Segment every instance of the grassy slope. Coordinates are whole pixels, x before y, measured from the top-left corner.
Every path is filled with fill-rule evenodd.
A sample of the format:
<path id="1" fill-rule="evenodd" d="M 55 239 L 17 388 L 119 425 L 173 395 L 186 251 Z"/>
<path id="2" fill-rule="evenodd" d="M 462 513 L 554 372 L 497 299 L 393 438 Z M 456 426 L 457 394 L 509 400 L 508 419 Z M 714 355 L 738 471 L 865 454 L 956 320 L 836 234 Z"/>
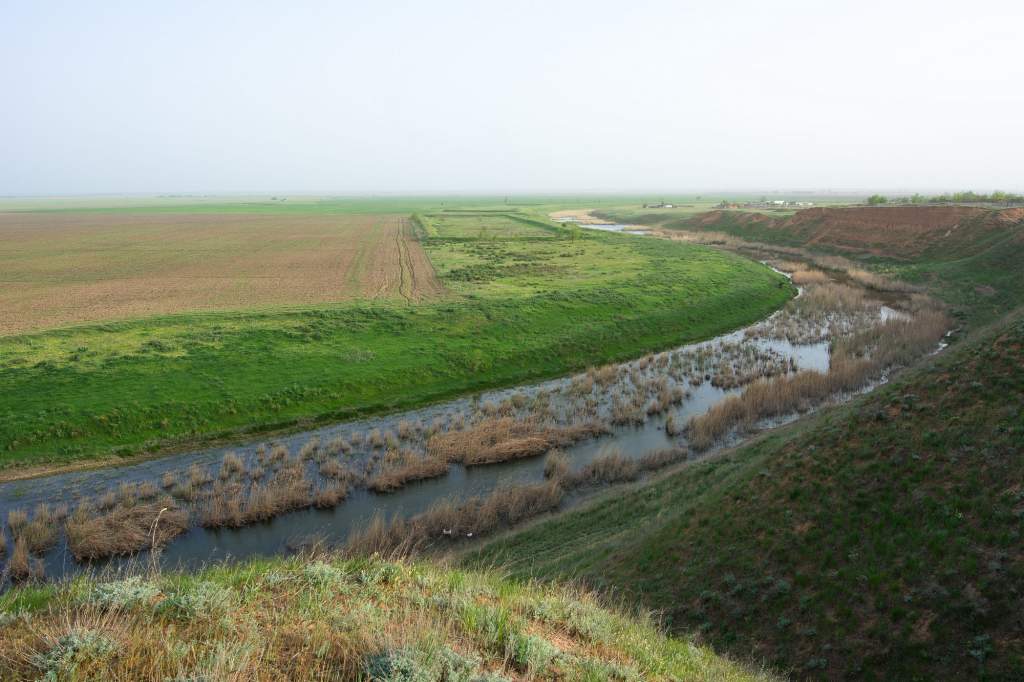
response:
<path id="1" fill-rule="evenodd" d="M 977 676 L 987 679 L 1020 679 L 1024 672 L 1024 645 L 1020 615 L 1024 599 L 1024 322 L 1020 317 L 979 339 L 966 343 L 857 401 L 640 488 L 492 542 L 469 559 L 470 563 L 507 564 L 514 575 L 582 578 L 599 587 L 638 597 L 646 606 L 665 610 L 676 632 L 700 631 L 714 647 L 814 677 L 870 679 L 930 679 Z"/>
<path id="2" fill-rule="evenodd" d="M 345 679 L 416 682 L 524 679 L 625 680 L 766 680 L 770 677 L 724 660 L 707 649 L 661 635 L 648 620 L 602 609 L 586 594 L 558 587 L 514 584 L 493 574 L 453 571 L 426 564 L 400 564 L 371 560 L 291 560 L 261 561 L 209 569 L 195 575 L 166 575 L 107 582 L 84 578 L 65 585 L 16 589 L 0 598 L 0 674 L 5 680 L 56 679 Z"/>
<path id="3" fill-rule="evenodd" d="M 945 238 L 926 247 L 919 257 L 910 260 L 861 255 L 864 265 L 910 281 L 923 284 L 953 307 L 962 320 L 973 325 L 992 322 L 1024 299 L 1024 223 L 1000 225 L 996 230 L 981 217 L 958 227 Z M 787 229 L 764 217 L 757 220 L 742 212 L 728 211 L 706 229 L 729 234 L 748 241 L 788 247 L 805 247 L 815 235 L 815 223 L 807 222 L 794 229 Z M 624 220 L 631 218 L 665 227 L 692 230 L 703 229 L 699 222 L 684 216 L 673 219 L 657 214 L 644 216 L 613 209 L 608 214 Z M 828 242 L 814 242 L 815 251 L 838 253 L 856 260 L 857 254 L 845 249 L 830 249 Z"/>
<path id="4" fill-rule="evenodd" d="M 66 329 L 0 340 L 0 465 L 69 461 L 197 442 L 247 429 L 264 430 L 416 405 L 480 389 L 546 377 L 719 333 L 761 317 L 792 295 L 779 276 L 748 260 L 699 247 L 600 233 L 580 234 L 512 221 L 527 232 L 476 239 L 461 233 L 427 240 L 426 248 L 439 274 L 455 294 L 445 301 L 423 304 L 335 304 L 306 309 L 182 315 Z"/>

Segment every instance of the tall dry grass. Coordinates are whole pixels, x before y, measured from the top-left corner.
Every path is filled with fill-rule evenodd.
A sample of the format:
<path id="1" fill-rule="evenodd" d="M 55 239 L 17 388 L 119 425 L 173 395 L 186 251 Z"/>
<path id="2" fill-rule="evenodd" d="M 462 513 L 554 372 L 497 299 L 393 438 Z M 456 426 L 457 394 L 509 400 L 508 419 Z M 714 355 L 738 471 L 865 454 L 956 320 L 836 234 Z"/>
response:
<path id="1" fill-rule="evenodd" d="M 288 461 L 264 483 L 252 482 L 247 488 L 239 483 L 217 486 L 206 497 L 198 510 L 199 524 L 206 528 L 227 527 L 239 527 L 253 523 L 268 520 L 276 515 L 309 507 L 315 503 L 312 484 L 307 478 L 301 461 Z"/>
<path id="2" fill-rule="evenodd" d="M 639 477 L 640 470 L 637 461 L 626 457 L 616 448 L 602 454 L 575 472 L 566 473 L 561 480 L 562 486 L 566 489 L 573 489 L 582 487 L 633 481 Z"/>
<path id="3" fill-rule="evenodd" d="M 70 550 L 77 560 L 82 561 L 135 553 L 150 547 L 154 538 L 160 546 L 189 528 L 189 515 L 186 511 L 177 507 L 171 498 L 166 497 L 156 501 L 131 505 L 119 504 L 109 511 L 103 512 L 88 504 L 81 505 L 68 517 L 65 527 Z"/>
<path id="4" fill-rule="evenodd" d="M 811 284 L 822 284 L 828 282 L 828 278 L 827 274 L 819 270 L 807 269 L 800 268 L 791 272 L 791 281 L 798 286 L 805 286 Z"/>
<path id="5" fill-rule="evenodd" d="M 552 449 L 567 446 L 584 439 L 592 438 L 608 432 L 607 426 L 598 420 L 566 426 L 554 426 L 533 418 L 519 420 L 509 417 L 487 418 L 464 431 L 440 434 L 433 437 L 427 442 L 427 449 L 430 454 L 446 461 L 457 461 L 470 466 L 494 463 L 544 454 Z"/>
<path id="6" fill-rule="evenodd" d="M 345 547 L 345 553 L 352 555 L 376 554 L 393 557 L 418 553 L 431 547 L 488 534 L 558 508 L 564 496 L 563 488 L 555 481 L 537 484 L 518 485 L 498 489 L 486 496 L 471 498 L 462 502 L 447 500 L 436 503 L 425 512 L 409 519 L 399 518 L 387 521 L 378 515 L 367 527 L 351 536 Z"/>
<path id="7" fill-rule="evenodd" d="M 42 580 L 44 573 L 43 562 L 39 559 L 31 556 L 26 539 L 18 536 L 14 541 L 13 549 L 6 568 L 7 575 L 13 583 L 19 583 L 31 580 Z"/>
<path id="8" fill-rule="evenodd" d="M 382 460 L 377 471 L 370 478 L 367 485 L 369 489 L 377 493 L 391 493 L 414 481 L 438 477 L 447 473 L 449 465 L 447 460 L 432 454 L 421 455 L 409 450 L 393 450 L 388 452 Z"/>

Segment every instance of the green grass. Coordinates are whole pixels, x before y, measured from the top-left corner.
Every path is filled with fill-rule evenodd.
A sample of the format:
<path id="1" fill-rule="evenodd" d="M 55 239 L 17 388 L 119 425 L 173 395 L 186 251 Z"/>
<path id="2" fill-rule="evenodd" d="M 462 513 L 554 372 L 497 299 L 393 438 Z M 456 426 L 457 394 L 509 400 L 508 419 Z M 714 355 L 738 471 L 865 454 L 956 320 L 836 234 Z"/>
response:
<path id="1" fill-rule="evenodd" d="M 729 661 L 683 639 L 667 638 L 648 617 L 601 607 L 589 594 L 559 586 L 516 584 L 493 573 L 452 570 L 434 565 L 323 557 L 316 559 L 277 559 L 218 566 L 190 575 L 166 574 L 107 581 L 86 577 L 50 588 L 19 588 L 0 596 L 0 674 L 5 680 L 56 679 L 362 679 L 389 682 L 540 680 L 711 680 L 724 682 L 775 679 L 768 674 Z"/>
<path id="2" fill-rule="evenodd" d="M 414 406 L 482 389 L 543 378 L 703 338 L 750 323 L 781 305 L 793 292 L 783 279 L 757 263 L 706 248 L 623 235 L 564 231 L 542 219 L 518 214 L 493 216 L 500 228 L 480 234 L 481 216 L 472 212 L 463 216 L 441 214 L 438 237 L 426 237 L 425 247 L 441 279 L 454 293 L 444 301 L 412 305 L 393 303 L 332 304 L 313 308 L 181 315 L 70 328 L 0 339 L 0 463 L 5 466 L 65 462 L 193 444 L 245 432 L 260 432 Z"/>
<path id="3" fill-rule="evenodd" d="M 516 578 L 576 579 L 664 612 L 672 631 L 703 633 L 706 643 L 740 658 L 760 660 L 807 677 L 833 679 L 1020 679 L 1024 674 L 1024 646 L 1020 637 L 1020 604 L 1024 572 L 1024 322 L 1018 315 L 853 403 L 776 432 L 716 458 L 688 466 L 649 485 L 618 492 L 584 507 L 491 542 L 467 557 L 467 565 L 500 566 Z"/>

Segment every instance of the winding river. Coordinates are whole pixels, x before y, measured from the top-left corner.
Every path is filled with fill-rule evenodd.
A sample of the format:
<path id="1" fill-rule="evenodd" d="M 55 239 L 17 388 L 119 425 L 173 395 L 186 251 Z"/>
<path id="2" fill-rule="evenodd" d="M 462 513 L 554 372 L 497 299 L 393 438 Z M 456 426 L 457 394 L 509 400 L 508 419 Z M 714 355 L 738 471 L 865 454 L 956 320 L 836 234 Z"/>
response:
<path id="1" fill-rule="evenodd" d="M 394 493 L 376 494 L 364 487 L 354 487 L 345 501 L 330 509 L 311 508 L 283 514 L 267 521 L 238 528 L 206 529 L 195 525 L 162 548 L 160 563 L 167 568 L 194 568 L 211 562 L 285 553 L 314 538 L 329 544 L 343 543 L 352 531 L 363 527 L 376 516 L 410 516 L 423 511 L 441 498 L 460 499 L 485 494 L 503 485 L 543 481 L 544 457 L 533 457 L 500 463 L 468 467 L 454 463 L 446 476 L 409 484 Z M 166 472 L 179 473 L 194 464 L 209 467 L 214 475 L 224 455 L 231 450 L 251 466 L 267 446 L 284 445 L 294 454 L 313 439 L 326 443 L 339 438 L 357 444 L 376 429 L 383 433 L 396 432 L 402 423 L 437 424 L 449 429 L 454 420 L 487 404 L 499 404 L 515 397 L 520 401 L 541 395 L 565 395 L 582 374 L 530 385 L 494 391 L 400 413 L 327 426 L 274 439 L 211 448 L 115 467 L 71 472 L 0 484 L 0 518 L 6 519 L 10 509 L 32 509 L 38 504 L 76 503 L 116 488 L 123 482 L 159 481 Z M 683 436 L 671 436 L 665 420 L 680 424 L 744 388 L 740 386 L 725 388 L 703 381 L 686 385 L 686 396 L 664 411 L 649 416 L 643 424 L 611 426 L 610 433 L 563 448 L 573 468 L 580 468 L 615 447 L 625 457 L 637 458 L 652 451 L 686 446 Z M 657 355 L 688 357 L 740 348 L 746 353 L 756 352 L 794 369 L 829 370 L 829 345 L 827 341 L 799 345 L 776 339 L 749 337 L 745 328 L 699 343 L 686 345 Z M 48 579 L 72 576 L 86 568 L 74 559 L 64 537 L 42 557 Z M 375 457 L 370 447 L 356 448 L 342 459 L 356 468 Z M 92 564 L 92 568 L 120 568 L 132 561 L 146 561 L 145 552 L 132 559 L 122 557 Z M 612 397 L 597 392 L 595 412 L 607 420 Z M 571 505 L 596 491 L 571 493 L 565 504 Z M 627 226 L 590 226 L 586 228 L 629 231 Z M 316 463 L 309 462 L 309 470 L 316 476 Z M 882 307 L 881 316 L 893 313 Z"/>

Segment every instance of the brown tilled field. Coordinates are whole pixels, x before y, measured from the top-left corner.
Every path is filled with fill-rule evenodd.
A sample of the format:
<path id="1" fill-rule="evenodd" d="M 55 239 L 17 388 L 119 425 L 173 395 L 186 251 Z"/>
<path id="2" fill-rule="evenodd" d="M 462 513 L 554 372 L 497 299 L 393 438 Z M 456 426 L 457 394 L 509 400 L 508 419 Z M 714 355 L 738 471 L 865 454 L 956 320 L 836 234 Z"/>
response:
<path id="1" fill-rule="evenodd" d="M 404 217 L 392 215 L 272 215 L 69 213 L 0 213 L 0 336 L 74 324 L 189 311 L 242 309 L 282 305 L 303 305 L 363 298 L 392 298 L 413 301 L 443 294 L 443 288 Z"/>

